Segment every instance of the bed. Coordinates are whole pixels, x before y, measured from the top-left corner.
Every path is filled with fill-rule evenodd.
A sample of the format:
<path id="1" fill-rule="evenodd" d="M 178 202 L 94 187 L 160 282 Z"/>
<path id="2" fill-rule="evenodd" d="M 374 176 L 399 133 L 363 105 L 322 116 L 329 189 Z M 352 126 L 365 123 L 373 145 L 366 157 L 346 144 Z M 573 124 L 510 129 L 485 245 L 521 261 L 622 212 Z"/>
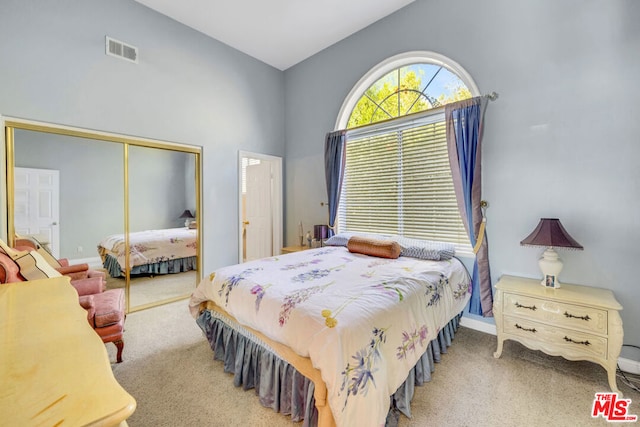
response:
<path id="1" fill-rule="evenodd" d="M 291 416 L 294 421 L 304 420 L 304 424 L 321 426 L 384 425 L 395 411 L 410 416 L 409 403 L 413 394 L 413 386 L 429 379 L 434 363 L 451 343 L 462 312 L 470 297 L 470 278 L 465 268 L 455 256 L 437 260 L 405 256 L 413 251 L 401 249 L 406 254 L 395 259 L 354 252 L 347 244 L 312 249 L 221 268 L 200 282 L 189 302 L 191 312 L 209 341 L 215 357 L 224 360 L 225 369 L 235 373 L 234 382 L 246 388 L 255 388 L 263 404 Z"/>
<path id="2" fill-rule="evenodd" d="M 197 269 L 196 246 L 196 229 L 182 228 L 150 230 L 129 233 L 130 259 L 131 275 L 152 275 L 178 273 Z M 114 234 L 104 238 L 97 246 L 103 265 L 110 275 L 115 278 L 125 276 L 125 234 Z"/>

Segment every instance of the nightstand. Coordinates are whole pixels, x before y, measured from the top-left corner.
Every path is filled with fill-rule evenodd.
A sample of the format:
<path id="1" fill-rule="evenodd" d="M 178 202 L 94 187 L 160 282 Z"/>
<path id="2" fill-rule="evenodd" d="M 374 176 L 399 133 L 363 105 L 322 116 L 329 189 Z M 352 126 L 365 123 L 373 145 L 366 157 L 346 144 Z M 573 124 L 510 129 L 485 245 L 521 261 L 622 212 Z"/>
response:
<path id="1" fill-rule="evenodd" d="M 502 276 L 496 285 L 496 292 L 494 302 L 494 312 L 497 331 L 497 349 L 493 357 L 500 358 L 504 341 L 508 339 L 517 341 L 531 349 L 540 350 L 550 355 L 561 356 L 569 360 L 586 360 L 599 364 L 607 371 L 609 385 L 612 391 L 620 393 L 616 383 L 616 368 L 623 341 L 623 331 L 622 322 L 619 312 L 622 308 L 611 290 L 562 283 L 562 288 L 552 289 L 541 286 L 539 280 L 522 278 L 511 276 Z"/>
<path id="2" fill-rule="evenodd" d="M 302 251 L 310 248 L 307 246 L 287 246 L 289 247 L 284 247 L 281 249 L 281 253 L 284 254 L 292 253 Z"/>

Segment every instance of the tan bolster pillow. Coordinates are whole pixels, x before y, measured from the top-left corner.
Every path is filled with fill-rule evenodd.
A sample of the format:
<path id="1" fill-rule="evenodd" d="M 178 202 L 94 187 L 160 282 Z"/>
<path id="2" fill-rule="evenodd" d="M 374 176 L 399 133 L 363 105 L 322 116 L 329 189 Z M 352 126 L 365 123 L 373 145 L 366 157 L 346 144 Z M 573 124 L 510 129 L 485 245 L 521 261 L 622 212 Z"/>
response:
<path id="1" fill-rule="evenodd" d="M 394 259 L 398 258 L 401 252 L 401 247 L 397 242 L 389 240 L 381 240 L 368 238 L 357 236 L 352 236 L 347 243 L 347 247 L 350 252 L 363 254 L 371 256 Z"/>

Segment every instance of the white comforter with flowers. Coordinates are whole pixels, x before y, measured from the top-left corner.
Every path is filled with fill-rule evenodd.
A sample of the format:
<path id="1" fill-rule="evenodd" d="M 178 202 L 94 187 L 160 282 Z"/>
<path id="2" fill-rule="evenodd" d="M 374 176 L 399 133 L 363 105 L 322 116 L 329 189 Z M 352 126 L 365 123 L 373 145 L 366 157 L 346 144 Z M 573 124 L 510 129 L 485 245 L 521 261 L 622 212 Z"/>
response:
<path id="1" fill-rule="evenodd" d="M 243 324 L 260 331 L 270 338 L 286 345 L 302 356 L 309 357 L 316 368 L 320 370 L 327 386 L 329 402 L 337 426 L 384 426 L 391 396 L 403 382 L 431 340 L 437 336 L 439 329 L 464 309 L 470 294 L 470 279 L 463 265 L 455 258 L 445 261 L 430 261 L 407 257 L 392 260 L 351 253 L 344 247 L 323 247 L 254 261 L 218 269 L 213 280 L 206 278 L 199 284 L 190 301 L 191 314 L 197 316 L 198 305 L 203 301 L 212 300 Z"/>
<path id="2" fill-rule="evenodd" d="M 196 255 L 196 237 L 197 229 L 180 228 L 149 230 L 129 233 L 130 259 L 130 265 L 133 267 L 194 256 Z M 116 234 L 105 237 L 98 245 L 98 250 L 103 262 L 107 254 L 115 258 L 124 272 L 125 266 L 125 234 Z"/>

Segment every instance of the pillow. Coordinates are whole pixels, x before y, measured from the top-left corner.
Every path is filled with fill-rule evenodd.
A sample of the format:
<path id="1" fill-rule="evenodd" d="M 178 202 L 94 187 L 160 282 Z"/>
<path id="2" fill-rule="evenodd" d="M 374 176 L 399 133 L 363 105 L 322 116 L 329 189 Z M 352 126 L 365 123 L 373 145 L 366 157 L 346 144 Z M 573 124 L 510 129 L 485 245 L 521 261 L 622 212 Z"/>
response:
<path id="1" fill-rule="evenodd" d="M 430 260 L 448 260 L 455 256 L 455 246 L 450 243 L 410 238 L 396 235 L 388 235 L 364 233 L 347 232 L 343 232 L 330 237 L 325 243 L 326 246 L 343 246 L 347 247 L 350 238 L 357 237 L 378 240 L 394 241 L 400 244 L 401 250 L 400 256 L 414 257 L 414 258 Z"/>
<path id="2" fill-rule="evenodd" d="M 389 239 L 389 237 L 384 235 L 378 234 L 367 233 L 357 232 L 342 232 L 335 235 L 326 240 L 324 244 L 327 246 L 342 246 L 346 247 L 348 243 L 349 239 L 355 236 L 373 239 Z"/>
<path id="3" fill-rule="evenodd" d="M 326 240 L 324 243 L 327 246 L 344 246 L 346 247 L 349 240 L 352 235 L 352 233 L 338 233 Z"/>
<path id="4" fill-rule="evenodd" d="M 401 248 L 397 242 L 390 240 L 383 240 L 357 236 L 353 236 L 348 240 L 347 247 L 350 252 L 384 258 L 396 259 L 400 256 Z"/>
<path id="5" fill-rule="evenodd" d="M 401 256 L 405 256 L 429 260 L 450 260 L 455 254 L 455 246 L 450 243 L 425 240 L 415 239 L 401 236 L 397 236 L 393 239 L 401 245 Z"/>

